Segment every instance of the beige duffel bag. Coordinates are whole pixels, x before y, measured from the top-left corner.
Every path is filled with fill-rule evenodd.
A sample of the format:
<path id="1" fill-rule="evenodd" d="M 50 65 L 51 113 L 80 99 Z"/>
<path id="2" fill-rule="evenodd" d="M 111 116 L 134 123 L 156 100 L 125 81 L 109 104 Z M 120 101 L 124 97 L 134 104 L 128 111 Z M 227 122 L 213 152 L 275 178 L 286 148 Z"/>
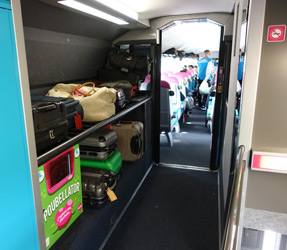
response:
<path id="1" fill-rule="evenodd" d="M 115 105 L 114 105 L 116 98 L 116 90 L 112 88 L 105 88 L 107 87 L 96 88 L 93 82 L 89 82 L 82 84 L 66 84 L 60 83 L 55 86 L 50 90 L 48 91 L 47 96 L 59 97 L 74 98 L 75 100 L 79 100 L 84 110 L 84 114 L 83 121 L 89 122 L 93 122 L 100 121 L 107 119 L 115 114 Z M 87 86 L 91 84 L 93 86 Z"/>

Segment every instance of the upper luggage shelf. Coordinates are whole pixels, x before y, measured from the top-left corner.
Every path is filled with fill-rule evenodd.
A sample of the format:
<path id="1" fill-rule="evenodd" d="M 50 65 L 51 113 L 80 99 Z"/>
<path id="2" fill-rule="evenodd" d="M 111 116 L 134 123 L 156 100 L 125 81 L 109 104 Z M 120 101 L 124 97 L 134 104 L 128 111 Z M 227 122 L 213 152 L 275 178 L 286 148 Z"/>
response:
<path id="1" fill-rule="evenodd" d="M 40 166 L 52 158 L 83 140 L 92 134 L 99 129 L 108 125 L 117 120 L 121 118 L 130 112 L 134 110 L 147 102 L 152 98 L 148 97 L 143 100 L 139 102 L 135 103 L 131 106 L 118 113 L 111 117 L 92 126 L 83 132 L 64 142 L 43 154 L 37 157 L 38 165 L 39 166 Z"/>

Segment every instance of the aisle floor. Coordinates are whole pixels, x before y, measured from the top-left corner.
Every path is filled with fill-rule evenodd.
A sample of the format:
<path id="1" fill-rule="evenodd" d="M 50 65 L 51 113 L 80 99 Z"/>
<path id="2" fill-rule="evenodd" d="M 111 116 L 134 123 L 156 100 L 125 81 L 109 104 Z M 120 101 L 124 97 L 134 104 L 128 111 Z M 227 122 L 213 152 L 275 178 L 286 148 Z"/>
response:
<path id="1" fill-rule="evenodd" d="M 104 250 L 191 250 L 218 250 L 218 196 L 217 173 L 205 171 L 186 170 L 167 167 L 153 167 L 136 196 L 130 205 L 105 246 Z"/>
<path id="2" fill-rule="evenodd" d="M 205 116 L 206 112 L 196 108 L 194 108 L 190 114 L 186 122 L 180 125 L 181 129 L 180 133 L 173 133 L 174 143 L 173 147 L 169 147 L 167 139 L 165 135 L 161 133 L 160 142 L 160 162 L 164 163 L 203 167 L 209 168 L 210 154 L 211 143 L 212 137 L 209 131 L 205 126 Z"/>

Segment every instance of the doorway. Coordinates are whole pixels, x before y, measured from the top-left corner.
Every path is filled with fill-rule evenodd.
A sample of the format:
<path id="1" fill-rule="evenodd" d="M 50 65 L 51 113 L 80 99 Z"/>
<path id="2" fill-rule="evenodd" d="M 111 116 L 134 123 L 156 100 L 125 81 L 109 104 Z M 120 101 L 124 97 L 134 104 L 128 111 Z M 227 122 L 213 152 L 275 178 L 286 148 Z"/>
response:
<path id="1" fill-rule="evenodd" d="M 166 165 L 178 165 L 186 167 L 197 167 L 209 169 L 213 131 L 214 111 L 216 97 L 215 93 L 217 78 L 217 72 L 221 34 L 222 30 L 219 24 L 207 19 L 199 19 L 201 20 L 181 21 L 175 21 L 162 28 L 162 49 L 161 72 L 161 123 L 160 146 L 160 163 Z M 212 63 L 212 68 L 207 72 L 208 88 L 203 92 L 201 88 L 201 82 L 199 78 L 198 61 L 207 57 L 205 50 L 209 50 L 209 59 Z"/>

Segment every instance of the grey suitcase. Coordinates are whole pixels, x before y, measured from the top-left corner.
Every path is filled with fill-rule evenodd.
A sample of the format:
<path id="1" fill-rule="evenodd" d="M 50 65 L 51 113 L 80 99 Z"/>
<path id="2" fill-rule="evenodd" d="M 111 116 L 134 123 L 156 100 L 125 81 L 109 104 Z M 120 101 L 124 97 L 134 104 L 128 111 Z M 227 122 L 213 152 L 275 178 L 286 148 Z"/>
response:
<path id="1" fill-rule="evenodd" d="M 115 151 L 117 144 L 117 134 L 115 131 L 107 129 L 101 129 L 87 138 L 80 142 L 80 149 L 81 159 L 90 160 L 104 161 L 108 158 L 111 153 Z"/>

